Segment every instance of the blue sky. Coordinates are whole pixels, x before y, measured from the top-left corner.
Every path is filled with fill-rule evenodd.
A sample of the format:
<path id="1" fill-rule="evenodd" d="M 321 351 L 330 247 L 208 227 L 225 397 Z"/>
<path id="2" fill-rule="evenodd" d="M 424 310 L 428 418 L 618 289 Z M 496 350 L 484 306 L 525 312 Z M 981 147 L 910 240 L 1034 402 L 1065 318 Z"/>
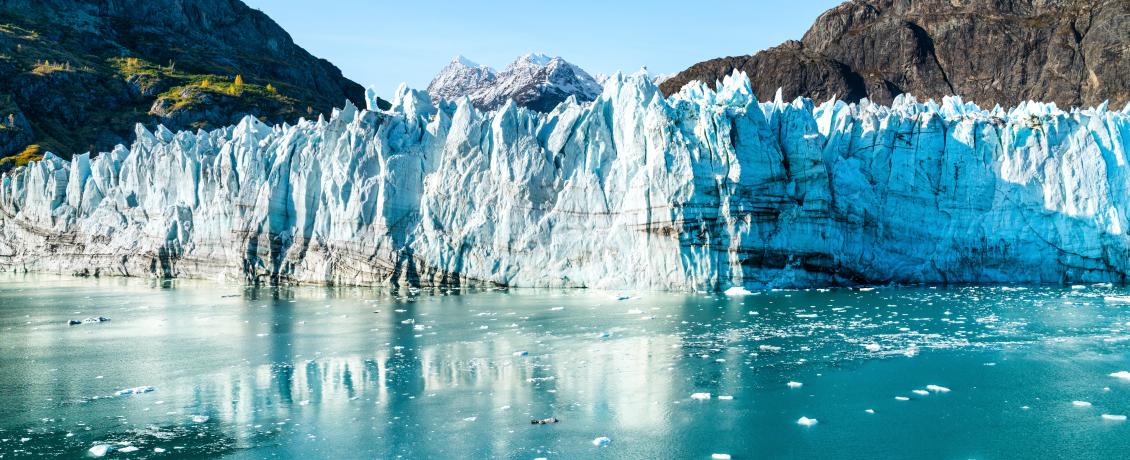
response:
<path id="1" fill-rule="evenodd" d="M 517 57 L 530 51 L 561 56 L 592 73 L 633 72 L 645 65 L 655 73 L 676 72 L 702 60 L 721 56 L 750 54 L 789 39 L 799 39 L 818 15 L 841 0 L 745 1 L 698 0 L 636 2 L 583 0 L 554 2 L 524 1 L 461 1 L 409 0 L 389 1 L 339 0 L 312 2 L 308 0 L 245 0 L 250 6 L 262 10 L 287 30 L 300 46 L 340 67 L 346 76 L 365 86 L 375 86 L 379 94 L 389 96 L 400 82 L 424 89 L 434 74 L 458 54 L 480 63 L 500 69 Z"/>

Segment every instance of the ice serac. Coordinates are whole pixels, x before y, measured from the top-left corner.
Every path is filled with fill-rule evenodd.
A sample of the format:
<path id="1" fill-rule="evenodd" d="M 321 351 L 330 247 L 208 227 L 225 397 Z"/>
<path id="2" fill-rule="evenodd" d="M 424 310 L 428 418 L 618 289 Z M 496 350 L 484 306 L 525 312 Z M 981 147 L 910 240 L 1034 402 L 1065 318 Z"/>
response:
<path id="1" fill-rule="evenodd" d="M 133 146 L 67 162 L 52 155 L 4 177 L 0 186 L 0 267 L 9 270 L 347 284 L 551 286 L 660 289 L 716 289 L 868 283 L 1122 282 L 1130 270 L 1127 212 L 1130 208 L 1130 107 L 1062 111 L 1051 104 L 1027 103 L 1010 110 L 984 110 L 956 98 L 920 103 L 903 95 L 890 106 L 804 100 L 757 102 L 744 75 L 729 76 L 715 90 L 693 83 L 667 99 L 644 74 L 611 77 L 592 103 L 567 102 L 544 114 L 506 104 L 492 113 L 476 110 L 467 98 L 434 106 L 428 93 L 401 88 L 388 112 L 344 107 L 329 118 L 271 127 L 248 117 L 237 126 L 199 133 L 139 129 Z"/>

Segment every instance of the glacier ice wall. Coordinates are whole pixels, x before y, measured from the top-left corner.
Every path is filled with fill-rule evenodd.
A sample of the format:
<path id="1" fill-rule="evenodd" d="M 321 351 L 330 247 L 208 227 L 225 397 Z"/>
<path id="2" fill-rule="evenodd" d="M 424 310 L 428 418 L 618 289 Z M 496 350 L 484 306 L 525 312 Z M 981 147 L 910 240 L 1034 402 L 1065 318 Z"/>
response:
<path id="1" fill-rule="evenodd" d="M 715 90 L 693 83 L 666 100 L 645 75 L 612 77 L 594 103 L 567 101 L 545 115 L 508 105 L 484 114 L 463 101 L 434 106 L 426 93 L 401 88 L 389 112 L 346 107 L 330 118 L 271 128 L 249 117 L 236 126 L 200 133 L 138 130 L 135 144 L 96 156 L 80 155 L 67 162 L 53 155 L 3 177 L 0 186 L 0 270 L 219 278 L 267 282 L 397 285 L 479 284 L 659 289 L 723 289 L 734 285 L 786 287 L 867 283 L 931 283 L 1125 281 L 1130 265 L 1127 215 L 1130 210 L 1130 108 L 1061 111 L 1051 104 L 1028 103 L 1010 110 L 984 110 L 955 98 L 921 104 L 906 96 L 889 107 L 831 101 L 816 106 L 808 100 L 757 102 L 744 75 L 734 74 Z"/>

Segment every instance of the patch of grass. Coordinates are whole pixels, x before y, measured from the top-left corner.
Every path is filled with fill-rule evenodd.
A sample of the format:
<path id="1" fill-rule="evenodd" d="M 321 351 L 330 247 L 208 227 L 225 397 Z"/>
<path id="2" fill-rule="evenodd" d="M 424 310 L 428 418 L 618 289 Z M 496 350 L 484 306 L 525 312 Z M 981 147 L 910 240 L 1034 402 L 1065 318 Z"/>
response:
<path id="1" fill-rule="evenodd" d="M 42 160 L 43 152 L 39 144 L 31 144 L 25 148 L 22 152 L 12 156 L 0 158 L 0 172 L 4 172 L 19 167 L 25 166 L 32 161 Z"/>

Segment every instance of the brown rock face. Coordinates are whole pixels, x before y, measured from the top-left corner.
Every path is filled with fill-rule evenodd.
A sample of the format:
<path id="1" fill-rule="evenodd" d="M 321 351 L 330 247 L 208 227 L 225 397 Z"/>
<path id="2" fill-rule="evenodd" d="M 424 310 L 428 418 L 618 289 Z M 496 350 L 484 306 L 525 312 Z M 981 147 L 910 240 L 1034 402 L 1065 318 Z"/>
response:
<path id="1" fill-rule="evenodd" d="M 1130 102 L 1130 0 L 854 0 L 831 9 L 819 17 L 800 42 L 789 42 L 751 56 L 719 58 L 698 63 L 663 83 L 660 88 L 669 96 L 691 80 L 701 80 L 711 85 L 736 69 L 748 73 L 755 93 L 764 99 L 780 88 L 786 98 L 804 96 L 819 100 L 835 96 L 853 102 L 865 97 L 886 104 L 899 94 L 910 93 L 920 98 L 937 98 L 954 93 L 983 106 L 1010 106 L 1026 100 L 1053 101 L 1064 107 L 1097 105 L 1108 99 L 1115 108 Z"/>
<path id="2" fill-rule="evenodd" d="M 0 157 L 16 155 L 34 146 L 33 151 L 51 151 L 64 157 L 87 151 L 108 151 L 117 143 L 130 143 L 136 122 L 152 128 L 161 123 L 172 129 L 210 129 L 229 124 L 249 114 L 270 123 L 293 122 L 302 117 L 316 117 L 350 101 L 364 107 L 364 88 L 342 76 L 340 70 L 296 45 L 288 34 L 265 14 L 237 0 L 0 0 L 0 129 Z M 0 172 L 19 164 L 1 157 Z"/>

